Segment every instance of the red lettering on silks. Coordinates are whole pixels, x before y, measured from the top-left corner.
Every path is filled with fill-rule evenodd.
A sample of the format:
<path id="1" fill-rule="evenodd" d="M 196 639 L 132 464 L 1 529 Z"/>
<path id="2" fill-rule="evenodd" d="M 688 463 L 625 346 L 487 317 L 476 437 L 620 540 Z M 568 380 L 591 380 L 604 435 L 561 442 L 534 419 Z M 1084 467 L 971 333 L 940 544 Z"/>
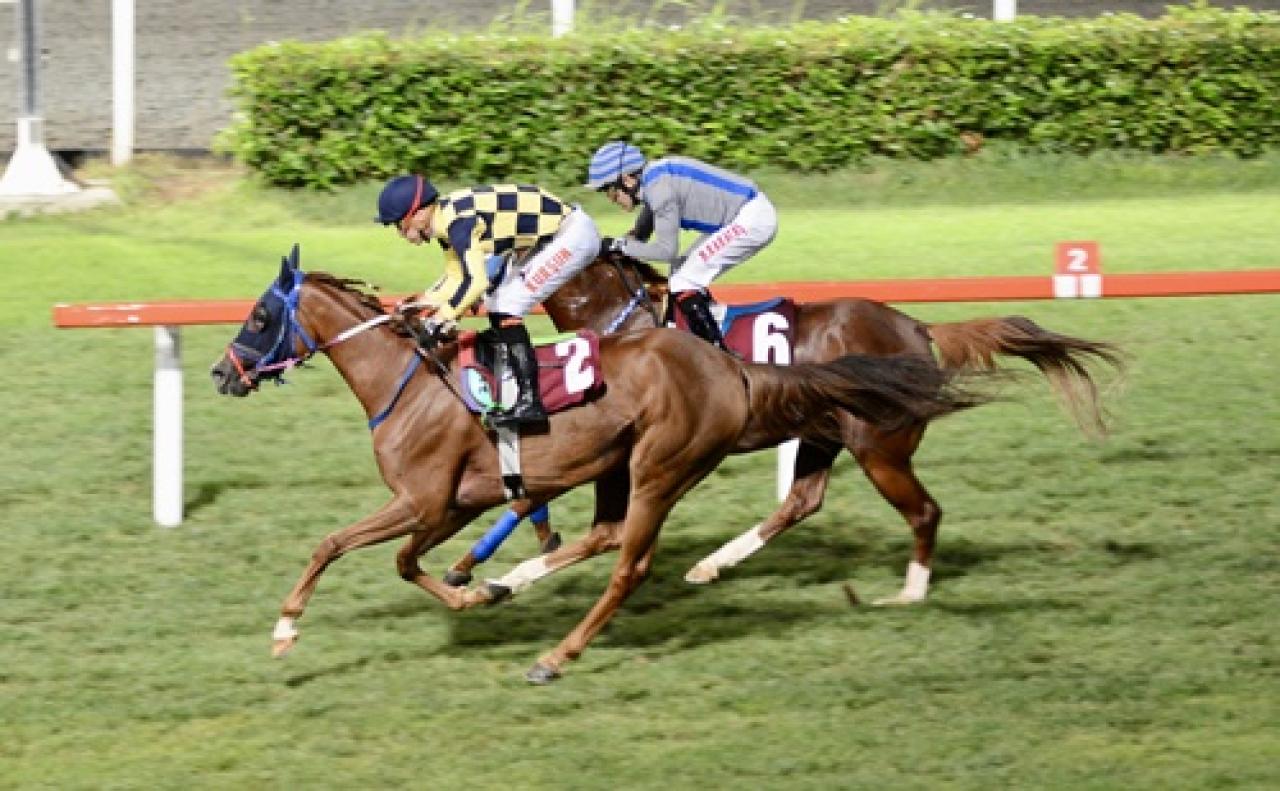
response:
<path id="1" fill-rule="evenodd" d="M 736 223 L 723 229 L 699 250 L 699 255 L 702 261 L 706 262 L 714 255 L 719 252 L 735 239 L 746 235 L 746 228 Z"/>
<path id="2" fill-rule="evenodd" d="M 571 251 L 567 248 L 560 248 L 545 262 L 535 271 L 525 276 L 524 281 L 527 290 L 533 292 L 540 288 L 561 270 L 571 257 Z"/>

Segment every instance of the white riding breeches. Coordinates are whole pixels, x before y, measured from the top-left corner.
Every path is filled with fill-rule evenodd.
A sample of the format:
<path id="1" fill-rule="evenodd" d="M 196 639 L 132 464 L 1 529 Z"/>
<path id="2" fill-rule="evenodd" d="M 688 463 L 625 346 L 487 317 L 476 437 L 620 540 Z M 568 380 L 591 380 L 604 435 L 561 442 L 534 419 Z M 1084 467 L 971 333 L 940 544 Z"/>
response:
<path id="1" fill-rule="evenodd" d="M 593 219 L 578 207 L 574 207 L 552 239 L 521 267 L 509 265 L 500 282 L 486 297 L 485 306 L 488 311 L 518 316 L 522 316 L 592 262 L 599 252 L 600 236 Z"/>
<path id="2" fill-rule="evenodd" d="M 734 219 L 716 232 L 704 235 L 692 246 L 682 262 L 671 273 L 669 284 L 672 293 L 693 289 L 705 289 L 720 275 L 756 254 L 773 240 L 777 232 L 777 215 L 775 207 L 762 192 L 743 205 Z"/>

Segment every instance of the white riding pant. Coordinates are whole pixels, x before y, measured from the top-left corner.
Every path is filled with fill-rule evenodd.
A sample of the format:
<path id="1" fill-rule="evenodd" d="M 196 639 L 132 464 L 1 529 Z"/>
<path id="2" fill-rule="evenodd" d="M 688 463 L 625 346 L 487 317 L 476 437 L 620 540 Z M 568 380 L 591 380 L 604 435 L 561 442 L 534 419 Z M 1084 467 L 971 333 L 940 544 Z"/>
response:
<path id="1" fill-rule="evenodd" d="M 732 221 L 717 231 L 700 237 L 690 249 L 681 263 L 673 269 L 669 281 L 670 290 L 674 293 L 691 289 L 707 289 L 712 281 L 725 272 L 751 257 L 770 243 L 777 234 L 777 214 L 773 204 L 761 193 L 743 205 Z"/>
<path id="2" fill-rule="evenodd" d="M 485 298 L 486 311 L 522 316 L 592 262 L 599 252 L 600 236 L 593 219 L 578 207 L 574 207 L 552 239 L 522 266 L 508 265 L 501 281 Z"/>

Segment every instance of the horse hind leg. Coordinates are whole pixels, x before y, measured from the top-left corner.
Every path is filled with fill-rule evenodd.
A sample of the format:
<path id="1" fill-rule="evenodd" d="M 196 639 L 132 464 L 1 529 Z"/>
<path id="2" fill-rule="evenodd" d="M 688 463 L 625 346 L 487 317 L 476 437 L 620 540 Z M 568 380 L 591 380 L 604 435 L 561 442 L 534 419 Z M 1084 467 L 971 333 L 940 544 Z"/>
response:
<path id="1" fill-rule="evenodd" d="M 705 584 L 717 580 L 721 570 L 735 566 L 759 550 L 772 539 L 810 516 L 821 508 L 830 477 L 831 469 L 838 451 L 826 450 L 802 441 L 797 453 L 792 484 L 785 501 L 765 520 L 723 545 L 693 566 L 685 575 L 684 581 L 695 584 Z"/>
<path id="2" fill-rule="evenodd" d="M 273 632 L 273 657 L 283 657 L 296 643 L 300 635 L 296 623 L 301 616 L 318 583 L 319 578 L 329 564 L 350 551 L 386 541 L 409 533 L 417 523 L 411 503 L 398 497 L 371 515 L 341 530 L 329 534 L 313 552 L 310 563 L 282 605 L 281 614 Z"/>
<path id="3" fill-rule="evenodd" d="M 551 651 L 539 658 L 526 674 L 526 680 L 533 684 L 545 685 L 560 677 L 564 665 L 580 656 L 586 646 L 604 627 L 623 603 L 647 577 L 656 547 L 656 538 L 662 523 L 675 500 L 665 506 L 633 503 L 629 506 L 626 519 L 621 529 L 624 537 L 620 543 L 619 556 L 605 591 L 580 623 Z"/>
<path id="4" fill-rule="evenodd" d="M 619 547 L 619 529 L 625 517 L 630 485 L 627 470 L 620 469 L 595 482 L 596 508 L 592 527 L 584 537 L 575 542 L 547 551 L 541 556 L 522 562 L 499 578 L 488 580 L 484 587 L 469 594 L 469 601 L 481 604 L 494 603 L 524 590 L 538 580 L 582 561 Z"/>
<path id="5" fill-rule="evenodd" d="M 903 587 L 896 595 L 875 600 L 877 606 L 914 604 L 927 598 L 933 553 L 942 513 L 940 507 L 916 476 L 911 464 L 911 457 L 921 438 L 923 429 L 891 434 L 876 434 L 875 444 L 851 443 L 851 449 L 871 482 L 879 492 L 903 517 L 912 529 L 914 542 L 912 558 L 909 562 Z"/>

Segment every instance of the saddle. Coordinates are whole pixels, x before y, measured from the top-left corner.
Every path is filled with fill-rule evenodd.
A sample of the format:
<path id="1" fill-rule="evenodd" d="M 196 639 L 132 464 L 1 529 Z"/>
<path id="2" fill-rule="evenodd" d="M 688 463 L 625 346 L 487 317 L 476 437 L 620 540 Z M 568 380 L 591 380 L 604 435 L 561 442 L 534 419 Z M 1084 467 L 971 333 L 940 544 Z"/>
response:
<path id="1" fill-rule="evenodd" d="M 744 361 L 788 365 L 792 363 L 794 336 L 797 310 L 794 302 L 790 298 L 780 297 L 760 302 L 741 305 L 726 305 L 712 303 L 711 312 L 719 323 L 726 345 Z M 673 310 L 675 326 L 683 331 L 690 331 L 683 311 Z"/>
<path id="2" fill-rule="evenodd" d="M 589 330 L 576 333 L 565 333 L 549 338 L 534 338 L 535 353 L 539 366 L 539 387 L 543 404 L 548 414 L 553 414 L 594 399 L 604 392 L 605 384 L 599 360 L 599 337 Z M 504 359 L 504 386 L 500 386 L 493 369 L 499 358 L 496 334 L 492 330 L 468 331 L 459 333 L 459 389 L 468 408 L 474 413 L 483 415 L 501 408 L 514 399 L 515 385 L 510 367 Z"/>

